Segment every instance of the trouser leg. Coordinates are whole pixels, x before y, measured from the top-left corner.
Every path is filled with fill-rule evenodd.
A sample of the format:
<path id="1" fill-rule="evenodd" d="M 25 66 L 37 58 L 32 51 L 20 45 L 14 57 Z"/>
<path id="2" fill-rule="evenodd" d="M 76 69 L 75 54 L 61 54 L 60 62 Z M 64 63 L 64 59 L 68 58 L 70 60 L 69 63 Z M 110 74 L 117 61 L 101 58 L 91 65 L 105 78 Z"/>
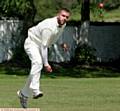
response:
<path id="1" fill-rule="evenodd" d="M 31 61 L 31 68 L 30 73 L 27 80 L 25 85 L 23 89 L 22 88 L 22 92 L 25 96 L 29 97 L 32 92 L 32 95 L 36 95 L 40 93 L 40 83 L 39 81 L 41 73 L 42 67 L 43 67 L 42 60 L 40 52 L 39 47 L 34 44 L 30 44 L 28 45 L 29 44 L 25 45 L 25 50 L 29 57 Z"/>

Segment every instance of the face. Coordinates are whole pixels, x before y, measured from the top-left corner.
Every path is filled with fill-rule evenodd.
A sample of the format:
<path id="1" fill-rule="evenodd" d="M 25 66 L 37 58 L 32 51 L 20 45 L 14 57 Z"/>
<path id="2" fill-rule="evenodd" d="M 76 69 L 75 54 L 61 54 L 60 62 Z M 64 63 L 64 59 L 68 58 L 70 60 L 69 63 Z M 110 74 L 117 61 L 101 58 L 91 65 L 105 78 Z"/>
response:
<path id="1" fill-rule="evenodd" d="M 58 14 L 57 16 L 58 24 L 61 26 L 65 24 L 69 19 L 70 15 L 70 13 L 64 10 L 61 10 Z"/>

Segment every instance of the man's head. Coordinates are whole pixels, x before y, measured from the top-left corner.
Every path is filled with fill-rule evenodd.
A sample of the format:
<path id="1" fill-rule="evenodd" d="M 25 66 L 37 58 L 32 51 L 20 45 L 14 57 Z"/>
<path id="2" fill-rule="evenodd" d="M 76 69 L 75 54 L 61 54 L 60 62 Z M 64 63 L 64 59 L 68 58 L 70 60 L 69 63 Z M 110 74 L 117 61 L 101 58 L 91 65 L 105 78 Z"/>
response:
<path id="1" fill-rule="evenodd" d="M 57 15 L 58 24 L 61 26 L 65 24 L 69 19 L 70 15 L 71 14 L 69 10 L 65 8 L 64 8 L 60 10 L 59 11 Z"/>

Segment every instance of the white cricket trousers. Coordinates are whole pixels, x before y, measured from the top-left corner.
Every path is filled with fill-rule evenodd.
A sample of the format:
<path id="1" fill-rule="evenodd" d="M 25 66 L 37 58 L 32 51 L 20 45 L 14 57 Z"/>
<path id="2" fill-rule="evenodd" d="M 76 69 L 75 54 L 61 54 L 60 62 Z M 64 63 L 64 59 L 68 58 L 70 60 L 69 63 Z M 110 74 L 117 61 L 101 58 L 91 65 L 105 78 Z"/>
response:
<path id="1" fill-rule="evenodd" d="M 41 71 L 43 67 L 42 59 L 40 50 L 40 46 L 39 46 L 29 39 L 29 36 L 25 41 L 24 48 L 26 52 L 29 57 L 29 58 L 31 61 L 31 68 L 30 73 L 27 80 L 25 85 L 23 89 L 21 90 L 24 96 L 30 97 L 32 95 L 37 95 L 41 92 L 40 89 L 40 81 Z"/>

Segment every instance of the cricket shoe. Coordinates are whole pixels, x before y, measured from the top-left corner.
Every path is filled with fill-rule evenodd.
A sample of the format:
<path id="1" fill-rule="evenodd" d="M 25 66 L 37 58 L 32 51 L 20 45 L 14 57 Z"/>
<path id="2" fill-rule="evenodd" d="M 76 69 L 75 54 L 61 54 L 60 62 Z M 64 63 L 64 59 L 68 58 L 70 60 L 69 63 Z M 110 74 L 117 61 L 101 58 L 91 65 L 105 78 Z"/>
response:
<path id="1" fill-rule="evenodd" d="M 41 92 L 37 95 L 33 95 L 33 99 L 38 99 L 38 98 L 43 96 L 43 92 Z"/>
<path id="2" fill-rule="evenodd" d="M 24 96 L 21 92 L 20 90 L 16 92 L 18 93 L 17 94 L 20 100 L 20 105 L 21 103 L 22 108 L 27 108 L 28 97 Z"/>

